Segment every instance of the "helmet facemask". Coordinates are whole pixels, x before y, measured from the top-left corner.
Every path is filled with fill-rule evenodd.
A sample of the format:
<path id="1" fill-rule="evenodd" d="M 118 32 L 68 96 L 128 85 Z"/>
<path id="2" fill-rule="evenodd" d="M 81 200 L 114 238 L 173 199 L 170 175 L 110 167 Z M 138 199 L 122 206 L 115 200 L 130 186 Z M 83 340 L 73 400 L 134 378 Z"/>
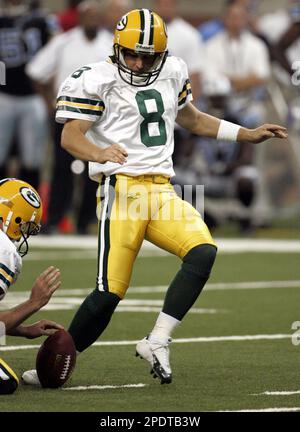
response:
<path id="1" fill-rule="evenodd" d="M 147 71 L 139 72 L 134 71 L 130 69 L 127 65 L 125 60 L 124 55 L 127 49 L 117 44 L 114 44 L 114 60 L 118 67 L 118 71 L 121 78 L 127 83 L 131 85 L 139 87 L 146 86 L 150 85 L 156 80 L 160 73 L 166 60 L 168 53 L 167 51 L 160 53 L 154 53 L 150 55 L 154 57 L 152 66 Z M 150 52 L 134 51 L 137 54 L 142 54 L 149 55 L 149 53 Z"/>
<path id="2" fill-rule="evenodd" d="M 20 225 L 21 238 L 17 246 L 17 249 L 20 256 L 23 257 L 27 254 L 29 247 L 28 243 L 28 239 L 30 236 L 34 236 L 38 234 L 40 232 L 41 226 L 40 224 L 36 224 L 35 222 L 22 222 Z"/>

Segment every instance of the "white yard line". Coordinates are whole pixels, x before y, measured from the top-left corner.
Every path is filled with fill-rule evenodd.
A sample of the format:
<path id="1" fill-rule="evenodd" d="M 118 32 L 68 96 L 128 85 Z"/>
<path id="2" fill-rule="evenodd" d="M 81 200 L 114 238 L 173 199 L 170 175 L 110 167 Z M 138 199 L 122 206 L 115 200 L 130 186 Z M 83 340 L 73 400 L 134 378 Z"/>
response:
<path id="1" fill-rule="evenodd" d="M 151 312 L 159 313 L 163 305 L 163 300 L 132 299 L 128 299 L 121 302 L 118 306 L 115 312 L 138 312 L 153 313 Z M 41 311 L 70 310 L 77 308 L 83 301 L 85 297 L 64 297 L 58 296 L 51 299 L 49 303 L 42 308 Z M 28 296 L 21 292 L 15 293 L 12 292 L 8 294 L 0 306 L 0 310 L 2 309 L 13 308 L 19 304 L 27 300 Z M 192 308 L 189 313 L 196 314 L 211 314 L 224 313 L 227 311 L 210 308 Z"/>
<path id="2" fill-rule="evenodd" d="M 237 282 L 215 283 L 207 283 L 205 286 L 205 291 L 220 290 L 232 290 L 257 289 L 290 288 L 300 288 L 300 280 L 291 280 L 289 281 L 265 281 Z M 168 286 L 164 285 L 160 286 L 147 286 L 129 287 L 128 294 L 133 293 L 162 293 L 167 290 Z"/>
<path id="3" fill-rule="evenodd" d="M 146 384 L 140 383 L 139 384 L 135 384 L 117 385 L 101 385 L 103 386 L 98 385 L 84 386 L 70 387 L 62 388 L 62 390 L 69 391 L 77 391 L 96 390 L 116 389 L 127 388 L 141 388 L 146 387 Z"/>
<path id="4" fill-rule="evenodd" d="M 220 290 L 243 290 L 252 289 L 295 288 L 300 288 L 300 280 L 290 280 L 288 281 L 262 281 L 240 282 L 212 283 L 207 283 L 205 287 L 205 291 Z M 156 286 L 141 286 L 129 287 L 127 294 L 150 293 L 165 293 L 168 287 L 167 285 L 160 285 Z M 55 293 L 54 298 L 68 296 L 84 296 L 93 291 L 94 287 L 88 288 L 66 289 L 60 289 Z M 18 291 L 13 288 L 7 295 L 2 303 L 2 305 L 7 298 L 13 298 L 21 296 L 28 298 L 29 292 L 27 291 Z M 123 300 L 122 303 L 126 301 L 128 300 Z"/>
<path id="5" fill-rule="evenodd" d="M 205 288 L 205 291 L 226 290 L 270 289 L 300 288 L 300 280 L 291 280 L 289 281 L 264 281 L 242 282 L 216 283 L 208 283 Z M 65 310 L 71 310 L 79 306 L 82 302 L 85 296 L 95 289 L 91 288 L 75 289 L 62 289 L 58 291 L 46 306 L 42 308 L 42 311 Z M 132 299 L 124 299 L 120 304 L 115 312 L 159 312 L 164 300 Z M 25 301 L 28 297 L 30 293 L 26 291 L 17 291 L 13 290 L 9 291 L 5 298 L 0 304 L 0 310 L 14 307 L 18 304 Z M 130 287 L 127 294 L 142 294 L 165 293 L 169 287 L 165 285 L 160 286 L 146 286 Z M 193 308 L 190 312 L 194 314 L 207 314 L 226 313 L 227 310 L 202 308 Z"/>
<path id="6" fill-rule="evenodd" d="M 262 393 L 254 394 L 252 395 L 257 396 L 261 395 L 276 396 L 283 396 L 296 395 L 300 394 L 300 390 L 297 390 L 293 391 L 266 391 Z"/>
<path id="7" fill-rule="evenodd" d="M 95 260 L 97 257 L 97 250 L 93 250 L 69 251 L 65 252 L 55 251 L 48 251 L 44 250 L 39 252 L 35 251 L 31 251 L 26 257 L 26 261 L 62 261 L 79 260 L 83 261 L 84 260 Z"/>
<path id="8" fill-rule="evenodd" d="M 249 252 L 292 253 L 290 252 L 300 253 L 300 240 L 287 240 L 265 239 L 231 239 L 217 238 L 216 242 L 218 246 L 219 253 L 236 253 Z M 40 235 L 30 239 L 30 245 L 39 248 L 44 248 L 48 249 L 52 248 L 79 249 L 90 249 L 91 253 L 97 250 L 97 236 L 46 236 Z M 168 255 L 170 254 L 160 249 L 149 242 L 144 241 L 141 251 L 141 254 L 147 256 Z M 87 254 L 83 253 L 80 259 L 85 259 Z M 28 255 L 28 259 L 30 259 L 30 255 Z M 80 253 L 77 257 L 80 258 Z"/>
<path id="9" fill-rule="evenodd" d="M 250 282 L 216 283 L 206 284 L 205 290 L 232 290 L 255 289 L 262 289 L 285 288 L 300 288 L 300 280 L 291 280 L 287 281 L 256 281 Z"/>
<path id="10" fill-rule="evenodd" d="M 149 313 L 153 312 L 157 313 L 161 312 L 161 307 L 138 306 L 127 306 L 121 307 L 123 306 L 118 306 L 115 312 L 144 312 Z M 188 312 L 191 314 L 213 314 L 224 313 L 227 311 L 223 310 L 212 309 L 198 308 L 193 308 Z"/>
<path id="11" fill-rule="evenodd" d="M 237 341 L 241 342 L 246 341 L 269 340 L 274 340 L 291 339 L 292 335 L 290 334 L 260 334 L 258 335 L 243 335 L 221 336 L 204 337 L 190 338 L 185 338 L 173 339 L 173 343 L 195 343 L 218 342 L 230 342 Z M 92 345 L 93 347 L 112 346 L 128 346 L 137 344 L 138 340 L 133 340 L 131 341 L 125 340 L 121 341 L 108 341 L 96 342 Z M 15 345 L 13 346 L 0 346 L 0 351 L 12 351 L 32 349 L 38 349 L 40 345 Z"/>

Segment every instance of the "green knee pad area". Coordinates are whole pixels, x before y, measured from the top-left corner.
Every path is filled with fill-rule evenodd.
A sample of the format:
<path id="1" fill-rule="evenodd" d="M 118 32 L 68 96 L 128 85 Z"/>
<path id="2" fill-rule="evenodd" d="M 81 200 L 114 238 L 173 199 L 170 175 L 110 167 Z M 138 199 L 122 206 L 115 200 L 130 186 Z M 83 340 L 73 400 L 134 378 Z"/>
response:
<path id="1" fill-rule="evenodd" d="M 114 311 L 120 300 L 120 298 L 115 294 L 104 291 L 100 291 L 96 289 L 90 293 L 87 297 L 84 302 L 92 314 L 96 316 L 112 312 Z"/>
<path id="2" fill-rule="evenodd" d="M 184 256 L 182 265 L 181 270 L 187 274 L 194 277 L 202 279 L 208 279 L 210 275 L 212 267 L 214 263 L 216 257 L 217 249 L 214 245 L 207 244 L 197 246 L 192 249 Z"/>
<path id="3" fill-rule="evenodd" d="M 196 301 L 209 277 L 216 255 L 217 248 L 210 244 L 206 244 L 197 246 L 190 250 L 183 259 L 183 262 L 181 268 L 170 285 L 166 295 L 163 308 L 163 312 L 181 321 Z"/>

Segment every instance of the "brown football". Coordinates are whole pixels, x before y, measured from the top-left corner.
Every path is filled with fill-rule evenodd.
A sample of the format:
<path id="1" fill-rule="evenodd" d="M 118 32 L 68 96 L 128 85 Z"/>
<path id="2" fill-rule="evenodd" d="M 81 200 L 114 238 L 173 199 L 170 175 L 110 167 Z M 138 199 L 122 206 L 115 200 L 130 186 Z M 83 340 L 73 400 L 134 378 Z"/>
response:
<path id="1" fill-rule="evenodd" d="M 71 335 L 65 330 L 59 330 L 47 338 L 41 346 L 38 352 L 36 360 L 36 368 L 39 379 L 43 388 L 56 388 L 61 387 L 70 377 L 76 364 L 76 349 Z"/>

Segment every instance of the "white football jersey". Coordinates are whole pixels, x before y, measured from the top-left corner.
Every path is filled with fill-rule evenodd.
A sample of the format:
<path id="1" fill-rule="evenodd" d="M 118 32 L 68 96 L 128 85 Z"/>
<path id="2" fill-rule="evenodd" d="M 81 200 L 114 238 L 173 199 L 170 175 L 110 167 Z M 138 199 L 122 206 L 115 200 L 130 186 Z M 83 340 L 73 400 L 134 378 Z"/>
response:
<path id="1" fill-rule="evenodd" d="M 15 283 L 20 272 L 22 267 L 22 260 L 20 256 L 17 251 L 16 246 L 12 242 L 2 230 L 0 230 L 0 301 L 4 298 L 10 286 Z"/>
<path id="2" fill-rule="evenodd" d="M 95 122 L 86 134 L 87 138 L 99 147 L 104 148 L 116 143 L 125 148 L 128 154 L 127 161 L 124 165 L 110 162 L 103 164 L 90 162 L 89 167 L 90 177 L 98 182 L 101 174 L 110 175 L 120 173 L 128 174 L 134 176 L 145 174 L 162 174 L 170 177 L 174 175 L 172 156 L 174 148 L 174 126 L 178 111 L 184 107 L 192 98 L 191 87 L 188 76 L 187 67 L 182 59 L 175 57 L 168 57 L 159 76 L 153 84 L 143 87 L 133 86 L 123 81 L 119 75 L 117 66 L 110 61 L 106 61 L 90 64 L 80 69 L 67 78 L 61 87 L 58 95 L 56 121 L 63 123 L 68 119 L 80 119 Z"/>

